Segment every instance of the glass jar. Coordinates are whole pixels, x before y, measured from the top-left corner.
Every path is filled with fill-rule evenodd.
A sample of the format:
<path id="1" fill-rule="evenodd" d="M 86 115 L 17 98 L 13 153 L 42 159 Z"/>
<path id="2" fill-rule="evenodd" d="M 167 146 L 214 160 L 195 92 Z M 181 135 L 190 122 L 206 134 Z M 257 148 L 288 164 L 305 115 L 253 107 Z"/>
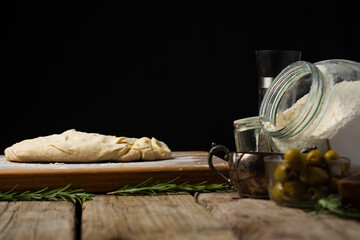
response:
<path id="1" fill-rule="evenodd" d="M 271 155 L 264 158 L 269 197 L 279 205 L 290 207 L 309 208 L 313 208 L 319 199 L 326 197 L 330 194 L 337 194 L 337 185 L 339 180 L 349 175 L 350 160 L 346 158 L 342 157 L 339 159 L 328 160 L 324 164 L 317 166 L 303 166 L 303 169 L 292 169 L 286 162 L 283 155 Z"/>
<path id="2" fill-rule="evenodd" d="M 257 116 L 255 117 L 251 117 L 240 119 L 234 121 L 234 135 L 237 152 L 270 152 L 270 147 L 267 136 L 262 129 L 260 124 L 259 117 Z"/>
<path id="3" fill-rule="evenodd" d="M 360 126 L 360 77 L 360 63 L 346 60 L 325 60 L 314 64 L 303 61 L 295 62 L 284 69 L 275 79 L 271 84 L 263 99 L 260 110 L 260 122 L 262 127 L 270 137 L 272 151 L 277 152 L 284 152 L 290 148 L 304 149 L 316 146 L 319 149 L 324 152 L 330 148 L 329 141 L 330 139 L 331 148 L 335 149 L 339 154 L 347 156 L 354 159 L 358 157 L 357 148 L 353 147 L 343 151 L 350 144 L 358 144 L 360 140 L 360 127 L 357 127 L 351 131 L 346 131 L 347 126 L 354 126 L 354 122 Z M 335 140 L 340 136 L 342 141 Z"/>

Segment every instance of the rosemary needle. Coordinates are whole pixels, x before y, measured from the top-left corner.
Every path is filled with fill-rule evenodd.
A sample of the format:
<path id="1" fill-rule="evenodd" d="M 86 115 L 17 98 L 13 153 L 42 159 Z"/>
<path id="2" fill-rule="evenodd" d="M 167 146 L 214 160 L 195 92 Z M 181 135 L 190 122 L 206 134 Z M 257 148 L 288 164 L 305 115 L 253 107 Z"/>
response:
<path id="1" fill-rule="evenodd" d="M 178 184 L 174 183 L 180 178 L 178 177 L 170 181 L 163 183 L 158 181 L 150 185 L 147 184 L 154 178 L 149 178 L 149 179 L 137 185 L 132 187 L 127 185 L 120 189 L 107 194 L 115 194 L 124 196 L 133 195 L 157 195 L 158 193 L 173 192 L 197 192 L 212 191 L 225 190 L 227 186 L 226 183 L 218 184 L 214 184 L 206 185 L 206 181 L 195 184 L 190 184 L 189 182 L 185 182 Z"/>
<path id="2" fill-rule="evenodd" d="M 0 201 L 57 201 L 59 200 L 70 201 L 74 203 L 78 203 L 82 204 L 84 201 L 92 199 L 96 195 L 87 193 L 82 189 L 73 190 L 69 189 L 71 185 L 69 184 L 66 186 L 61 188 L 57 188 L 49 191 L 45 191 L 49 188 L 44 188 L 38 191 L 33 192 L 27 191 L 20 193 L 15 192 L 16 186 L 10 190 L 4 193 L 0 192 Z"/>
<path id="3" fill-rule="evenodd" d="M 148 185 L 153 178 L 151 178 L 135 186 L 131 186 L 127 185 L 118 190 L 106 194 L 115 194 L 124 196 L 133 195 L 157 195 L 158 193 L 175 192 L 208 192 L 221 190 L 225 190 L 227 187 L 227 183 L 206 185 L 206 181 L 195 184 L 191 184 L 187 181 L 179 184 L 174 183 L 180 179 L 178 177 L 170 181 L 163 183 L 159 181 Z M 20 193 L 16 192 L 16 186 L 10 190 L 3 193 L 0 190 L 0 201 L 56 201 L 60 200 L 69 201 L 82 204 L 85 201 L 90 200 L 96 195 L 86 192 L 82 189 L 73 190 L 69 189 L 71 185 L 69 183 L 67 186 L 47 191 L 48 187 L 35 192 L 27 191 Z"/>

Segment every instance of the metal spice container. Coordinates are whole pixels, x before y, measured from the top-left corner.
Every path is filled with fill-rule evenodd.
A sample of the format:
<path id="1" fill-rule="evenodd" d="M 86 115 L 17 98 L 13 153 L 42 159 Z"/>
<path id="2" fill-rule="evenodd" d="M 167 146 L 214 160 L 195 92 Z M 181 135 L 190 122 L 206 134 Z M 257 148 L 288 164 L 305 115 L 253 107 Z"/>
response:
<path id="1" fill-rule="evenodd" d="M 267 181 L 265 171 L 264 157 L 273 155 L 275 156 L 280 155 L 279 153 L 253 152 L 230 152 L 225 146 L 213 144 L 212 148 L 210 149 L 208 159 L 208 163 L 211 169 L 221 177 L 223 178 L 236 189 L 240 196 L 244 197 L 259 198 L 268 198 Z M 223 160 L 227 161 L 229 165 L 229 178 L 228 178 L 218 171 L 214 166 L 212 162 L 212 158 L 214 154 L 221 152 L 225 154 Z"/>

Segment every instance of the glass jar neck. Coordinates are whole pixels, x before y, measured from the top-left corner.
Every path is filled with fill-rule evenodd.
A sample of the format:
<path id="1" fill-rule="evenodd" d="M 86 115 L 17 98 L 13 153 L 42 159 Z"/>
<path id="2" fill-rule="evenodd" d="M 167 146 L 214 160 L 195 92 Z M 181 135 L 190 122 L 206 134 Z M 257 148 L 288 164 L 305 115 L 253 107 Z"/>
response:
<path id="1" fill-rule="evenodd" d="M 304 61 L 300 61 L 292 64 L 287 67 L 278 75 L 270 86 L 265 95 L 260 108 L 260 122 L 265 131 L 272 137 L 286 139 L 291 138 L 308 129 L 317 126 L 323 113 L 322 108 L 329 96 L 327 89 L 329 85 L 327 79 L 315 65 Z"/>

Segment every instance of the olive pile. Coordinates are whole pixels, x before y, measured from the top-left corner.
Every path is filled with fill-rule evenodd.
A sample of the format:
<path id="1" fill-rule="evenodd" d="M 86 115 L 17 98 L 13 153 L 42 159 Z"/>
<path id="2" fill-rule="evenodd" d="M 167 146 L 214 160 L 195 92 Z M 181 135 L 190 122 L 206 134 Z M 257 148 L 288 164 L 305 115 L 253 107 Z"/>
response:
<path id="1" fill-rule="evenodd" d="M 271 199 L 280 204 L 285 203 L 292 203 L 296 205 L 296 203 L 314 203 L 320 198 L 325 197 L 330 194 L 337 192 L 337 181 L 346 176 L 349 166 L 349 161 L 343 161 L 334 150 L 330 150 L 323 155 L 318 149 L 312 150 L 306 154 L 294 149 L 290 149 L 284 153 L 284 160 L 274 166 L 273 174 L 270 189 L 269 189 Z"/>

